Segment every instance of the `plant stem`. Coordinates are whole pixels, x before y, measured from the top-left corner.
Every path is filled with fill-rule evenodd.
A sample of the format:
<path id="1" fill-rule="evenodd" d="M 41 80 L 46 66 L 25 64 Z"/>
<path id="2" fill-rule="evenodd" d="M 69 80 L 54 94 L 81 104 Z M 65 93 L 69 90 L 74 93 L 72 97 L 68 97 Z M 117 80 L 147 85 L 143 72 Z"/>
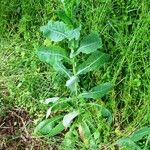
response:
<path id="1" fill-rule="evenodd" d="M 75 57 L 72 58 L 72 62 L 73 66 L 72 64 L 73 72 L 74 77 L 76 74 L 76 62 Z M 79 84 L 75 83 L 75 96 L 79 95 L 78 94 L 78 85 Z M 75 50 L 71 49 L 71 55 L 75 52 L 73 51 Z"/>

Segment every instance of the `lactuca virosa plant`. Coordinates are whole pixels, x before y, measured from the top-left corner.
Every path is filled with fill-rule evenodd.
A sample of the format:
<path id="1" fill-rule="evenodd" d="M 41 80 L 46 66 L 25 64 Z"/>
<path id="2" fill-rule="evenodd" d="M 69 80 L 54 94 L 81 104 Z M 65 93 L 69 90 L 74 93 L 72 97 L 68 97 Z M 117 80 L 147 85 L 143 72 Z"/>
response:
<path id="1" fill-rule="evenodd" d="M 148 150 L 149 148 L 148 149 L 148 144 L 150 137 L 150 127 L 148 126 L 143 126 L 145 127 L 141 127 L 141 128 L 136 130 L 130 135 L 129 136 L 118 139 L 114 144 L 114 145 L 118 145 L 121 149 L 126 150 Z M 142 143 L 143 147 L 142 149 L 140 143 Z M 145 142 L 146 140 L 145 145 L 143 144 L 144 142 L 144 140 Z"/>
<path id="2" fill-rule="evenodd" d="M 111 83 L 104 83 L 91 88 L 88 92 L 82 87 L 80 86 L 80 82 L 83 82 L 81 76 L 85 75 L 90 72 L 98 70 L 101 67 L 109 60 L 109 55 L 99 50 L 102 46 L 102 41 L 97 32 L 92 32 L 84 37 L 80 37 L 81 27 L 73 18 L 73 13 L 68 13 L 68 10 L 64 1 L 63 0 L 64 10 L 58 11 L 58 16 L 63 21 L 55 21 L 51 20 L 44 26 L 42 26 L 40 30 L 42 31 L 44 36 L 53 43 L 49 47 L 43 46 L 37 50 L 37 54 L 40 60 L 47 63 L 54 68 L 54 70 L 62 75 L 66 80 L 65 86 L 67 86 L 69 95 L 68 97 L 54 97 L 46 99 L 43 103 L 49 105 L 49 109 L 47 110 L 46 119 L 39 123 L 35 130 L 35 134 L 41 136 L 51 137 L 60 133 L 64 131 L 67 131 L 64 138 L 64 142 L 67 142 L 67 145 L 73 146 L 74 139 L 72 135 L 75 134 L 77 138 L 79 137 L 86 145 L 86 147 L 94 147 L 97 145 L 96 141 L 99 141 L 99 130 L 95 123 L 94 118 L 98 117 L 105 118 L 107 122 L 111 124 L 112 118 L 110 111 L 103 106 L 96 102 L 101 99 L 104 95 L 108 93 L 112 87 Z M 81 56 L 86 59 L 81 59 Z M 59 45 L 65 46 L 63 47 Z"/>

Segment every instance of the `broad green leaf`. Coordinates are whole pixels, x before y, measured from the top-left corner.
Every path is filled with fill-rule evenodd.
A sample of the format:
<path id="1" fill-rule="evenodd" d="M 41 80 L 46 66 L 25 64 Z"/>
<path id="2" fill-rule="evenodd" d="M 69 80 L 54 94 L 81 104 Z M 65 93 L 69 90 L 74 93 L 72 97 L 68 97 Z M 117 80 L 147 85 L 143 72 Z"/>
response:
<path id="1" fill-rule="evenodd" d="M 71 78 L 72 74 L 73 75 L 70 70 L 67 69 L 62 63 L 63 62 L 56 62 L 53 66 L 54 69 L 58 72 L 59 72 L 65 76 L 69 78 Z"/>
<path id="2" fill-rule="evenodd" d="M 84 92 L 79 95 L 79 97 L 82 96 L 80 97 L 87 98 L 91 98 L 96 99 L 101 98 L 109 92 L 112 88 L 112 84 L 110 83 L 105 83 L 94 87 L 88 92 Z"/>
<path id="3" fill-rule="evenodd" d="M 86 61 L 85 61 L 80 65 L 79 66 L 77 70 L 78 70 L 77 75 L 82 74 L 84 74 L 88 72 L 96 70 L 106 63 L 109 59 L 109 55 L 106 54 L 102 52 L 97 51 L 93 53 L 92 53 Z"/>
<path id="4" fill-rule="evenodd" d="M 74 76 L 70 77 L 70 79 L 66 81 L 66 86 L 70 89 L 72 90 L 70 91 L 74 91 L 74 87 L 75 85 L 78 81 L 78 77 L 77 76 Z"/>
<path id="5" fill-rule="evenodd" d="M 63 124 L 65 128 L 69 127 L 75 117 L 76 117 L 80 114 L 76 111 L 72 111 L 74 112 L 71 112 L 65 115 L 63 119 Z"/>
<path id="6" fill-rule="evenodd" d="M 57 22 L 51 21 L 49 21 L 47 25 L 41 27 L 41 29 L 40 29 L 47 38 L 51 40 L 56 42 L 61 41 L 65 39 L 71 40 L 74 39 L 78 39 L 80 34 L 80 31 L 77 29 L 72 29 L 68 28 L 66 24 L 62 22 L 56 21 Z M 76 34 L 73 34 L 74 33 Z"/>
<path id="7" fill-rule="evenodd" d="M 44 120 L 38 124 L 34 131 L 35 134 L 38 135 L 42 135 L 40 136 L 45 135 L 49 134 L 57 123 L 59 121 L 61 121 L 59 120 L 63 117 L 61 116 L 56 116 L 58 117 L 53 117 L 50 119 L 48 119 Z"/>
<path id="8" fill-rule="evenodd" d="M 136 142 L 140 140 L 145 136 L 150 135 L 150 127 L 146 126 L 146 127 L 141 128 L 138 130 L 134 132 L 132 132 L 134 133 L 130 135 L 130 138 L 135 142 Z"/>
<path id="9" fill-rule="evenodd" d="M 68 58 L 65 50 L 59 47 L 51 46 L 53 47 L 42 47 L 38 49 L 37 54 L 40 60 L 47 63 L 52 65 L 64 59 L 68 59 L 66 60 L 70 59 Z"/>
<path id="10" fill-rule="evenodd" d="M 80 46 L 77 51 L 76 54 L 79 54 L 81 52 L 87 54 L 91 53 L 97 50 L 97 49 L 102 47 L 102 42 L 98 34 L 99 33 L 91 33 L 91 34 L 83 38 L 83 39 L 80 44 Z"/>
<path id="11" fill-rule="evenodd" d="M 51 110 L 52 112 L 63 111 L 67 111 L 65 110 L 70 111 L 68 110 L 72 108 L 70 104 L 68 103 L 72 100 L 68 98 L 61 98 L 60 100 L 55 103 L 51 106 Z"/>
<path id="12" fill-rule="evenodd" d="M 80 27 L 79 25 L 79 27 L 75 29 L 70 31 L 68 37 L 71 41 L 74 37 L 75 40 L 78 40 L 80 36 L 81 25 Z M 73 37 L 73 38 L 72 39 L 72 37 Z"/>
<path id="13" fill-rule="evenodd" d="M 63 122 L 61 122 L 57 124 L 51 131 L 48 135 L 48 137 L 51 137 L 56 135 L 62 132 L 65 128 L 62 123 Z"/>
<path id="14" fill-rule="evenodd" d="M 124 148 L 128 148 L 134 150 L 141 150 L 141 149 L 135 142 L 134 144 L 134 140 L 133 142 L 130 138 L 123 138 L 119 139 L 116 143 L 119 147 Z"/>

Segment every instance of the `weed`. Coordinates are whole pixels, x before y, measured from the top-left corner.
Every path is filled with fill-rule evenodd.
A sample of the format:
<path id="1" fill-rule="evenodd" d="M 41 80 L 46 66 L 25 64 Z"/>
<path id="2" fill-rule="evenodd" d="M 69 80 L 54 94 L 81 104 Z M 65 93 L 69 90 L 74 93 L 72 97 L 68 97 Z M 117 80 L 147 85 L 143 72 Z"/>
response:
<path id="1" fill-rule="evenodd" d="M 47 99 L 41 102 L 47 104 L 51 107 L 47 110 L 46 119 L 39 123 L 34 132 L 36 135 L 50 137 L 61 133 L 62 131 L 67 130 L 64 137 L 63 144 L 69 146 L 67 147 L 70 149 L 76 145 L 75 141 L 70 137 L 80 138 L 84 143 L 86 148 L 98 149 L 98 147 L 100 140 L 100 130 L 97 123 L 94 124 L 94 120 L 101 121 L 102 119 L 101 117 L 105 118 L 110 125 L 112 122 L 112 117 L 110 111 L 103 106 L 98 103 L 99 99 L 109 92 L 112 87 L 111 83 L 104 83 L 96 86 L 92 88 L 88 91 L 85 91 L 84 87 L 80 86 L 81 75 L 84 75 L 91 71 L 95 71 L 105 64 L 109 59 L 108 55 L 98 50 L 98 49 L 102 48 L 102 42 L 97 32 L 93 32 L 86 36 L 81 39 L 80 34 L 81 27 L 75 27 L 79 23 L 74 22 L 74 18 L 75 10 L 72 8 L 72 12 L 68 11 L 67 6 L 68 3 L 63 2 L 64 9 L 63 14 L 63 19 L 60 13 L 58 15 L 67 23 L 56 21 L 50 20 L 47 25 L 41 27 L 41 30 L 46 38 L 56 43 L 47 47 L 43 46 L 38 49 L 37 53 L 40 60 L 49 64 L 59 73 L 63 75 L 66 79 L 67 77 L 66 86 L 70 90 L 70 94 L 66 97 L 63 96 L 59 97 L 53 97 Z M 69 45 L 63 48 L 58 43 L 58 42 L 62 41 L 63 45 Z M 81 52 L 84 57 L 84 63 L 81 57 Z M 84 55 L 87 53 L 88 57 Z M 52 115 L 52 113 L 57 115 Z M 49 115 L 51 117 L 49 120 Z M 70 141 L 68 145 L 68 140 Z"/>

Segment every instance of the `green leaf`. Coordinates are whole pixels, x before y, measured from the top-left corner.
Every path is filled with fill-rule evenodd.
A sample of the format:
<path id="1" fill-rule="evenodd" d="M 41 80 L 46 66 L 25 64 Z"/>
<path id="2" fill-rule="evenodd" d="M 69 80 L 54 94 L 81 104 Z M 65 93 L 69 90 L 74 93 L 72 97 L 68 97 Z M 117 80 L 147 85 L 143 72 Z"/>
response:
<path id="1" fill-rule="evenodd" d="M 84 62 L 80 65 L 79 66 L 77 70 L 78 70 L 77 75 L 82 74 L 84 74 L 88 72 L 96 70 L 106 63 L 109 59 L 109 55 L 106 54 L 102 52 L 97 51 L 90 55 L 89 58 Z"/>
<path id="2" fill-rule="evenodd" d="M 76 54 L 79 54 L 81 52 L 87 54 L 91 53 L 97 50 L 97 49 L 102 47 L 102 42 L 98 34 L 99 33 L 91 33 L 91 34 L 83 38 L 83 39 L 80 44 L 80 46 L 77 51 Z"/>
<path id="3" fill-rule="evenodd" d="M 62 111 L 66 111 L 67 110 L 68 111 L 72 108 L 70 104 L 68 103 L 72 100 L 69 98 L 61 98 L 60 100 L 55 103 L 51 106 L 51 111 L 53 112 Z"/>
<path id="4" fill-rule="evenodd" d="M 71 41 L 74 37 L 76 41 L 77 40 L 78 40 L 80 36 L 81 25 L 80 27 L 79 25 L 79 27 L 73 30 L 71 30 L 68 36 L 68 37 Z"/>
<path id="5" fill-rule="evenodd" d="M 59 124 L 54 127 L 48 135 L 48 137 L 51 137 L 56 135 L 62 132 L 65 128 L 62 123 L 61 121 Z"/>
<path id="6" fill-rule="evenodd" d="M 129 138 L 123 138 L 119 139 L 116 143 L 119 147 L 125 148 L 129 148 L 133 150 L 141 150 L 141 148 Z"/>
<path id="7" fill-rule="evenodd" d="M 57 10 L 57 15 L 59 18 L 60 19 L 66 24 L 72 27 L 73 25 L 73 23 L 71 19 L 69 18 L 64 10 L 59 10 L 58 12 Z"/>
<path id="8" fill-rule="evenodd" d="M 87 98 L 91 98 L 96 99 L 101 98 L 109 92 L 112 88 L 112 84 L 110 83 L 105 83 L 94 87 L 88 92 L 84 92 L 79 95 L 79 97 Z"/>
<path id="9" fill-rule="evenodd" d="M 79 6 L 81 0 L 70 0 L 72 1 L 68 0 L 61 0 L 63 5 L 63 8 L 69 18 L 71 18 L 71 19 L 73 22 L 75 26 L 77 23 L 78 22 L 80 22 L 76 20 L 76 17 L 75 17 L 79 9 L 78 10 Z"/>
<path id="10" fill-rule="evenodd" d="M 63 124 L 65 128 L 69 127 L 75 117 L 76 117 L 80 114 L 76 111 L 72 111 L 74 112 L 71 112 L 65 115 L 63 119 Z"/>
<path id="11" fill-rule="evenodd" d="M 38 124 L 34 131 L 35 134 L 38 135 L 42 136 L 43 135 L 48 135 L 53 129 L 58 121 L 61 121 L 59 120 L 63 117 L 62 116 L 58 116 L 56 117 L 52 117 L 54 118 L 44 120 Z"/>
<path id="12" fill-rule="evenodd" d="M 58 62 L 54 64 L 53 67 L 56 71 L 60 73 L 69 78 L 71 78 L 72 74 L 73 76 L 72 72 L 69 72 L 71 71 L 67 69 L 62 63 L 63 62 Z"/>
<path id="13" fill-rule="evenodd" d="M 134 132 L 132 132 L 134 133 L 130 135 L 130 138 L 135 142 L 136 142 L 140 140 L 145 136 L 150 135 L 150 127 L 146 126 L 146 127 L 141 128 L 138 130 Z"/>
<path id="14" fill-rule="evenodd" d="M 73 76 L 71 77 L 70 78 L 70 79 L 66 81 L 66 86 L 72 91 L 74 91 L 75 84 L 78 83 L 78 77 L 77 76 Z"/>
<path id="15" fill-rule="evenodd" d="M 65 23 L 57 21 L 56 22 L 52 21 L 49 21 L 47 25 L 41 27 L 40 29 L 47 38 L 51 40 L 56 42 L 61 41 L 65 39 L 68 39 L 69 41 L 73 39 L 76 39 L 76 41 L 79 37 L 80 33 L 79 29 L 74 29 L 74 30 L 67 27 L 67 25 Z"/>
<path id="16" fill-rule="evenodd" d="M 69 58 L 68 59 L 67 54 L 65 50 L 59 47 L 51 46 L 53 47 L 41 47 L 37 50 L 37 54 L 40 60 L 47 63 L 52 65 L 64 59 L 68 60 Z"/>
<path id="17" fill-rule="evenodd" d="M 107 121 L 110 125 L 113 121 L 112 115 L 110 111 L 104 107 L 103 106 L 101 111 L 102 117 L 107 118 Z"/>

